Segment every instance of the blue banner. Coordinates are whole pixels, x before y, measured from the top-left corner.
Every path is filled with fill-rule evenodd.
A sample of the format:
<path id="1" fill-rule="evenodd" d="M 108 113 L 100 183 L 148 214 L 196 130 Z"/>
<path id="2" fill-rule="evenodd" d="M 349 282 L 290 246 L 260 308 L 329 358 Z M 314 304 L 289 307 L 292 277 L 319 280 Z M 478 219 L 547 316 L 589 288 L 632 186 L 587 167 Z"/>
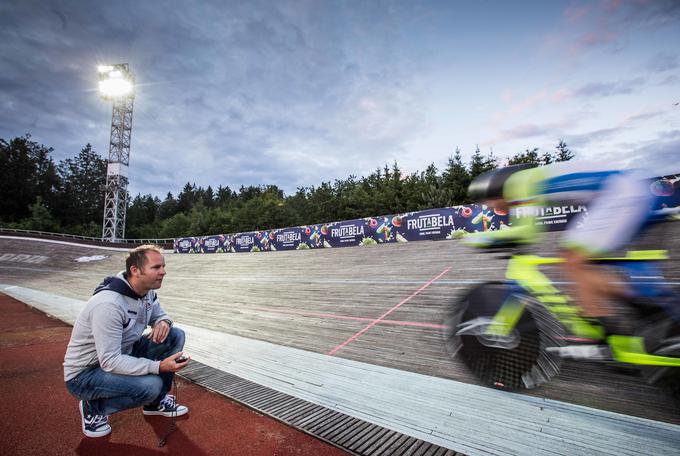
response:
<path id="1" fill-rule="evenodd" d="M 513 208 L 513 215 L 517 218 L 530 217 L 534 217 L 536 225 L 540 225 L 547 231 L 558 231 L 566 229 L 567 225 L 587 214 L 587 206 L 584 204 L 567 204 L 563 205 L 557 204 L 534 207 L 529 206 Z"/>
<path id="2" fill-rule="evenodd" d="M 225 251 L 224 245 L 225 239 L 225 235 L 217 235 L 215 236 L 205 236 L 200 238 L 198 243 L 199 247 L 200 253 L 216 253 Z"/>
<path id="3" fill-rule="evenodd" d="M 194 253 L 195 238 L 190 237 L 188 238 L 180 238 L 175 241 L 175 251 L 178 253 Z"/>
<path id="4" fill-rule="evenodd" d="M 175 241 L 175 249 L 177 253 L 189 253 L 250 252 L 343 247 L 424 240 L 453 239 L 465 232 L 481 231 L 498 229 L 507 223 L 507 216 L 484 206 L 471 205 L 373 217 L 322 224 L 318 224 L 265 231 L 209 236 L 198 238 L 182 238 Z"/>
<path id="5" fill-rule="evenodd" d="M 191 237 L 177 239 L 174 244 L 176 253 L 250 252 L 343 247 L 374 244 L 426 240 L 456 239 L 466 232 L 472 232 L 505 229 L 509 224 L 508 213 L 482 205 L 459 206 L 328 223 L 254 232 L 208 236 L 199 238 Z M 587 214 L 587 205 L 572 202 L 561 204 L 556 202 L 549 205 L 538 207 L 516 207 L 513 215 L 519 218 L 530 216 L 535 217 L 535 223 L 550 231 L 564 230 L 571 223 L 578 227 L 579 219 Z M 654 209 L 680 207 L 680 174 L 649 179 L 649 191 L 658 198 Z"/>
<path id="6" fill-rule="evenodd" d="M 255 241 L 256 241 L 256 232 L 250 232 L 248 233 L 240 233 L 233 236 L 233 243 L 231 246 L 233 252 L 249 252 L 254 251 L 253 248 L 256 247 Z"/>
<path id="7" fill-rule="evenodd" d="M 367 239 L 368 233 L 367 224 L 364 219 L 358 219 L 332 223 L 327 225 L 324 231 L 322 229 L 322 236 L 325 231 L 325 239 L 329 247 L 338 247 L 357 246 L 362 244 Z"/>
<path id="8" fill-rule="evenodd" d="M 320 248 L 331 247 L 327 240 L 328 232 L 328 226 L 324 224 L 318 224 L 316 225 L 302 226 L 302 237 L 300 249 L 309 248 L 313 249 L 316 248 Z"/>
<path id="9" fill-rule="evenodd" d="M 675 174 L 653 179 L 650 184 L 650 192 L 657 197 L 655 209 L 673 208 L 680 206 L 680 174 Z"/>
<path id="10" fill-rule="evenodd" d="M 261 252 L 270 250 L 271 242 L 271 237 L 274 231 L 259 231 L 254 233 L 254 237 L 255 239 L 254 244 L 251 251 L 257 251 Z"/>
<path id="11" fill-rule="evenodd" d="M 292 228 L 287 228 L 275 230 L 271 232 L 270 237 L 271 240 L 270 245 L 270 251 L 289 250 L 296 250 L 301 246 L 303 229 L 300 227 L 294 227 Z"/>

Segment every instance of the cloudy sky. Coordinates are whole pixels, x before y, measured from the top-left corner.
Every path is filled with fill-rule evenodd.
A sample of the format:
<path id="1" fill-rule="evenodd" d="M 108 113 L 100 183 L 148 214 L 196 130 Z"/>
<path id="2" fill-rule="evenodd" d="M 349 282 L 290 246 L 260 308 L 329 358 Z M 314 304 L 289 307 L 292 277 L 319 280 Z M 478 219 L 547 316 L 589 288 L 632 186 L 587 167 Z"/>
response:
<path id="1" fill-rule="evenodd" d="M 458 146 L 467 160 L 477 146 L 502 158 L 534 146 L 550 152 L 562 138 L 580 158 L 606 160 L 621 166 L 646 165 L 660 174 L 680 171 L 680 1 L 668 0 L 544 1 L 261 1 L 59 1 L 5 0 L 0 7 L 0 137 L 7 139 L 29 133 L 37 141 L 54 148 L 54 161 L 73 156 L 88 142 L 107 158 L 112 106 L 98 97 L 96 64 L 129 62 L 138 83 L 134 107 L 130 169 L 130 191 L 164 196 L 169 190 L 176 194 L 188 180 L 202 186 L 276 184 L 289 194 L 298 188 L 353 175 L 367 175 L 377 167 L 396 162 L 406 173 L 424 170 L 432 162 L 441 169 Z"/>

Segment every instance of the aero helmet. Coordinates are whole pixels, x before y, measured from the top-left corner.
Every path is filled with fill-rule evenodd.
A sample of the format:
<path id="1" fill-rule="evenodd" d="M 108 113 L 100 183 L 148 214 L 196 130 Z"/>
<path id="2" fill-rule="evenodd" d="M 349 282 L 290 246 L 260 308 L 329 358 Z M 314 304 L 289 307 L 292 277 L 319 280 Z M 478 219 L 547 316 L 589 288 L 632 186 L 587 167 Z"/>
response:
<path id="1" fill-rule="evenodd" d="M 474 179 L 469 186 L 468 191 L 470 198 L 474 201 L 499 199 L 503 197 L 503 188 L 506 181 L 512 174 L 525 169 L 533 168 L 535 165 L 527 164 L 517 164 L 487 171 L 481 174 Z"/>

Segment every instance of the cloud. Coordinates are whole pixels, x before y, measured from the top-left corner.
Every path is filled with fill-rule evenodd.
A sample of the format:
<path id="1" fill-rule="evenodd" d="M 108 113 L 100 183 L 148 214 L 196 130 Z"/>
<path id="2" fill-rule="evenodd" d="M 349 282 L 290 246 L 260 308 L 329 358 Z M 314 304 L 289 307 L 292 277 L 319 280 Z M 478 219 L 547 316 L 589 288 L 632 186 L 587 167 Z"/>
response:
<path id="1" fill-rule="evenodd" d="M 491 123 L 496 124 L 500 123 L 509 118 L 514 118 L 523 113 L 533 108 L 543 102 L 548 97 L 548 92 L 544 89 L 538 90 L 526 96 L 514 101 L 515 94 L 513 90 L 505 89 L 501 96 L 503 101 L 511 105 L 504 110 L 499 111 L 492 115 Z"/>
<path id="2" fill-rule="evenodd" d="M 613 52 L 619 52 L 622 46 L 628 46 L 627 38 L 639 30 L 656 30 L 666 27 L 677 27 L 680 20 L 680 3 L 676 0 L 631 0 L 627 1 L 613 0 L 605 0 L 597 3 L 593 2 L 582 5 L 568 4 L 562 13 L 563 21 L 557 28 L 544 37 L 544 46 L 551 49 L 556 48 L 564 50 L 571 58 L 577 57 L 596 49 L 608 49 Z"/>
<path id="3" fill-rule="evenodd" d="M 137 76 L 138 90 L 134 105 L 130 163 L 131 190 L 161 194 L 190 180 L 204 186 L 278 183 L 288 191 L 327 178 L 345 177 L 404 156 L 408 142 L 428 130 L 420 102 L 422 93 L 413 76 L 410 64 L 401 59 L 392 8 L 381 12 L 379 4 L 370 10 L 315 3 L 236 2 L 225 8 L 221 1 L 205 2 L 188 7 L 184 2 L 168 2 L 161 15 L 153 3 L 96 3 L 83 8 L 74 3 L 58 3 L 49 10 L 32 0 L 15 3 L 0 15 L 1 108 L 0 113 L 0 137 L 10 137 L 31 131 L 35 138 L 54 147 L 56 160 L 75 155 L 88 141 L 106 157 L 111 105 L 101 101 L 93 90 L 96 86 L 95 64 L 128 62 Z"/>
<path id="4" fill-rule="evenodd" d="M 611 138 L 625 130 L 625 128 L 620 126 L 609 128 L 599 129 L 580 134 L 567 134 L 564 138 L 569 145 L 578 148 L 582 148 L 591 144 L 599 142 Z"/>
<path id="5" fill-rule="evenodd" d="M 667 114 L 663 111 L 654 111 L 652 112 L 648 112 L 631 115 L 624 120 L 624 123 L 634 123 L 640 121 L 648 120 L 661 117 Z"/>
<path id="6" fill-rule="evenodd" d="M 553 122 L 547 122 L 542 124 L 534 123 L 529 123 L 517 125 L 513 127 L 494 132 L 490 138 L 481 142 L 480 146 L 484 147 L 493 146 L 503 146 L 517 140 L 526 140 L 539 138 L 539 140 L 547 140 L 552 141 L 556 138 L 562 138 L 567 130 L 574 127 L 579 121 L 582 115 L 571 117 L 566 117 L 560 120 Z"/>
<path id="7" fill-rule="evenodd" d="M 577 24 L 581 22 L 591 13 L 592 9 L 592 5 L 575 5 L 571 4 L 573 5 L 568 5 L 563 13 L 566 21 L 571 24 Z"/>
<path id="8" fill-rule="evenodd" d="M 629 167 L 643 167 L 648 169 L 655 175 L 665 175 L 680 172 L 680 165 L 675 161 L 671 160 L 671 157 L 676 157 L 680 148 L 680 130 L 676 129 L 657 133 L 656 137 L 651 139 L 630 143 L 621 143 L 616 145 L 615 150 L 608 155 L 622 164 Z"/>
<path id="9" fill-rule="evenodd" d="M 680 83 L 680 76 L 673 74 L 674 75 L 669 75 L 667 76 L 656 85 L 662 86 L 671 85 L 676 85 L 679 81 Z"/>
<path id="10" fill-rule="evenodd" d="M 642 77 L 638 77 L 633 79 L 623 81 L 611 82 L 595 82 L 584 85 L 572 91 L 571 95 L 575 97 L 606 97 L 625 94 L 631 94 L 638 90 L 645 85 L 646 80 Z"/>
<path id="11" fill-rule="evenodd" d="M 549 134 L 555 130 L 555 125 L 522 124 L 524 125 L 518 125 L 509 129 L 502 130 L 499 134 L 492 139 L 483 142 L 482 146 L 492 145 L 504 141 L 519 139 L 523 139 L 546 135 Z"/>
<path id="12" fill-rule="evenodd" d="M 680 3 L 676 0 L 641 0 L 629 1 L 612 0 L 604 2 L 604 12 L 612 23 L 622 26 L 629 26 L 642 25 L 650 27 L 672 24 L 676 24 L 680 19 Z"/>
<path id="13" fill-rule="evenodd" d="M 575 147 L 583 147 L 597 143 L 602 143 L 617 136 L 625 133 L 636 127 L 644 126 L 650 120 L 663 118 L 667 115 L 667 111 L 655 111 L 639 112 L 631 114 L 623 119 L 618 125 L 612 127 L 594 130 L 583 133 L 566 135 L 565 140 L 571 145 Z M 657 133 L 660 138 L 664 133 Z"/>
<path id="14" fill-rule="evenodd" d="M 650 70 L 656 72 L 664 72 L 676 69 L 680 67 L 680 60 L 677 54 L 673 54 L 665 52 L 657 54 L 648 60 L 646 67 Z"/>
<path id="15" fill-rule="evenodd" d="M 461 24 L 484 18 L 485 30 L 475 25 L 475 33 L 513 43 L 535 43 L 536 28 L 526 27 L 510 37 L 478 7 L 454 7 L 445 2 L 437 7 L 410 6 L 412 2 L 365 2 L 263 1 L 237 2 L 205 1 L 190 5 L 176 0 L 167 0 L 160 14 L 157 2 L 86 2 L 72 0 L 45 5 L 44 0 L 10 1 L 0 17 L 0 137 L 13 137 L 30 131 L 35 139 L 55 148 L 55 160 L 73 156 L 89 141 L 101 155 L 107 156 L 112 105 L 97 97 L 95 64 L 128 62 L 137 76 L 138 89 L 134 107 L 130 170 L 131 190 L 163 195 L 169 190 L 175 193 L 189 180 L 203 186 L 277 184 L 288 192 L 326 180 L 367 173 L 378 165 L 394 161 L 416 170 L 450 152 L 454 144 L 479 141 L 471 136 L 488 133 L 498 141 L 562 137 L 567 128 L 588 123 L 582 114 L 561 111 L 556 101 L 609 97 L 635 93 L 648 83 L 677 84 L 672 49 L 650 61 L 650 67 L 664 71 L 655 77 L 607 81 L 615 76 L 581 86 L 571 82 L 572 69 L 559 76 L 560 91 L 541 78 L 559 67 L 555 52 L 540 62 L 524 60 L 527 49 L 518 47 L 511 68 L 529 68 L 526 76 L 506 66 L 468 71 L 482 60 L 492 66 L 499 47 L 485 48 L 485 39 L 456 48 L 472 30 L 447 21 L 454 16 Z M 604 14 L 602 4 L 588 3 L 565 12 L 562 23 L 549 26 L 570 35 L 560 43 L 582 40 L 584 46 L 600 46 L 609 40 L 614 43 L 625 28 L 597 27 Z M 508 85 L 498 114 L 489 122 L 483 110 L 498 103 L 501 80 Z M 540 10 L 542 16 L 531 19 L 542 23 L 556 11 L 552 6 Z M 573 67 L 589 75 L 603 74 L 598 66 Z M 555 117 L 572 118 L 572 123 L 554 121 Z M 509 7 L 514 15 L 525 12 Z M 623 17 L 618 9 L 612 16 Z"/>

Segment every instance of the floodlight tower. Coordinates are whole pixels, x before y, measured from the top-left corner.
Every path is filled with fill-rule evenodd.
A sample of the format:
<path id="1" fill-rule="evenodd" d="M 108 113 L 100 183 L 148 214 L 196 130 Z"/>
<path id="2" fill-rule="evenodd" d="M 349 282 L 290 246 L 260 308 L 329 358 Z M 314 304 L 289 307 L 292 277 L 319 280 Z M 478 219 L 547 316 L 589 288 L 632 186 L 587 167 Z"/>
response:
<path id="1" fill-rule="evenodd" d="M 129 158 L 134 94 L 134 74 L 130 71 L 127 63 L 98 66 L 99 78 L 99 92 L 104 99 L 113 102 L 112 116 L 105 197 L 102 237 L 105 241 L 116 242 L 125 238 L 125 224 L 128 199 L 127 191 Z"/>

